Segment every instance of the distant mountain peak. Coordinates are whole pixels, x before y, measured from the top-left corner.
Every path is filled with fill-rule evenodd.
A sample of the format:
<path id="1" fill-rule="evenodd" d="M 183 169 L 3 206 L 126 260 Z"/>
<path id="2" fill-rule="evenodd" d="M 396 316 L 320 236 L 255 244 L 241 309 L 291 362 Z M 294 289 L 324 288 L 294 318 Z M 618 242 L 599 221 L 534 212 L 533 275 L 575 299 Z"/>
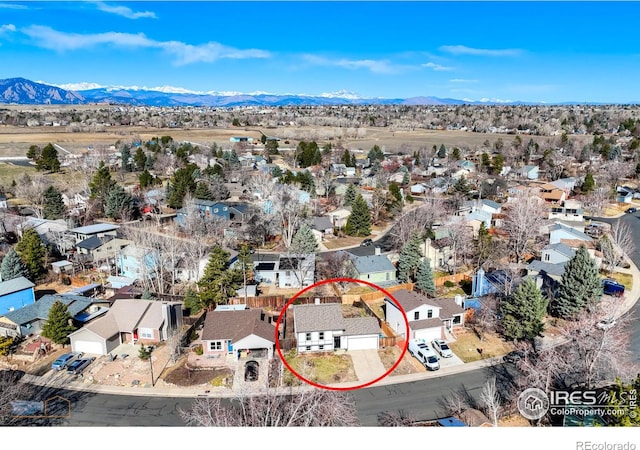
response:
<path id="1" fill-rule="evenodd" d="M 31 104 L 80 104 L 86 102 L 85 98 L 76 92 L 63 89 L 58 87 L 29 80 L 19 77 L 0 80 L 0 103 Z"/>

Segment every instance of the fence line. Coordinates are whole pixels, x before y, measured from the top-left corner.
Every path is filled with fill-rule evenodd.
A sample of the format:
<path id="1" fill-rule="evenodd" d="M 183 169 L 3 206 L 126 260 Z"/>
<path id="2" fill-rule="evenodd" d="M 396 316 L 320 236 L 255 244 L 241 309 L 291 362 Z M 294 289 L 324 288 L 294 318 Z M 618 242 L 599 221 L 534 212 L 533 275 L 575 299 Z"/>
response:
<path id="1" fill-rule="evenodd" d="M 434 280 L 435 286 L 438 287 L 442 286 L 448 281 L 450 281 L 454 283 L 458 283 L 463 280 L 471 281 L 472 280 L 470 276 L 466 274 L 461 273 L 461 274 L 450 275 L 436 278 Z"/>

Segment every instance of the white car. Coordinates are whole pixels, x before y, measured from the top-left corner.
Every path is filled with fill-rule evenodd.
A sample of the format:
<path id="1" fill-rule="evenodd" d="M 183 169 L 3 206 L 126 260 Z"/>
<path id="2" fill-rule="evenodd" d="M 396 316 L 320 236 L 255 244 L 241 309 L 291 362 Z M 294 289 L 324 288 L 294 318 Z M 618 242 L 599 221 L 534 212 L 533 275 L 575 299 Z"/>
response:
<path id="1" fill-rule="evenodd" d="M 608 318 L 610 319 L 606 319 L 599 321 L 596 325 L 596 327 L 601 330 L 607 330 L 611 328 L 616 325 L 616 320 L 612 318 Z"/>
<path id="2" fill-rule="evenodd" d="M 444 358 L 448 358 L 453 357 L 453 354 L 451 350 L 444 340 L 440 339 L 436 339 L 431 342 L 431 344 L 434 350 Z"/>

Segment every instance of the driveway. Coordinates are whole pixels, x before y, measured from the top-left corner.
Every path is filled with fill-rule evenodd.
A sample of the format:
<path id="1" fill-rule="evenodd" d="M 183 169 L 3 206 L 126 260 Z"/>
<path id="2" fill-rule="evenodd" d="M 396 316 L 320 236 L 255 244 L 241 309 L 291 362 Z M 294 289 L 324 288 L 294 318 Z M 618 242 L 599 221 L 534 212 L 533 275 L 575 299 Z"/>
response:
<path id="1" fill-rule="evenodd" d="M 375 379 L 383 375 L 386 371 L 380 359 L 377 349 L 373 349 L 369 350 L 356 350 L 348 351 L 348 354 L 351 356 L 355 372 L 358 379 L 361 383 L 366 383 Z"/>

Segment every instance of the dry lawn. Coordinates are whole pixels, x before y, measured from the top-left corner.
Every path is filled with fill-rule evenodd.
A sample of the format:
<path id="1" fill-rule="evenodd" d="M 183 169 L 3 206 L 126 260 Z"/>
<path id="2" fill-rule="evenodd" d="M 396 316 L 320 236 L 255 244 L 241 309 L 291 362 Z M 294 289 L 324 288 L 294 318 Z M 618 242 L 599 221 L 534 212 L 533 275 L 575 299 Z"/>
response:
<path id="1" fill-rule="evenodd" d="M 398 365 L 390 375 L 390 376 L 403 375 L 426 371 L 425 367 L 421 364 L 407 352 Z M 377 350 L 385 370 L 390 370 L 400 357 L 402 352 L 400 348 L 396 346 L 392 346 Z"/>
<path id="2" fill-rule="evenodd" d="M 329 353 L 307 355 L 298 355 L 293 351 L 284 356 L 286 361 L 296 373 L 313 382 L 323 385 L 343 382 L 358 381 L 350 355 Z M 285 370 L 283 383 L 286 385 L 298 385 L 299 381 L 296 376 L 287 370 Z"/>
<path id="3" fill-rule="evenodd" d="M 612 273 L 609 277 L 624 285 L 626 290 L 630 290 L 632 288 L 633 284 L 633 276 L 630 274 L 623 273 L 617 272 Z"/>
<path id="4" fill-rule="evenodd" d="M 322 243 L 328 249 L 335 249 L 345 247 L 358 246 L 363 240 L 368 237 L 343 237 L 334 239 Z"/>
<path id="5" fill-rule="evenodd" d="M 176 365 L 170 368 L 163 374 L 162 378 L 166 383 L 173 384 L 177 386 L 196 386 L 205 384 L 209 384 L 215 387 L 231 387 L 233 380 L 233 371 L 226 367 L 207 369 L 191 369 L 186 366 L 187 358 L 183 357 Z"/>
<path id="6" fill-rule="evenodd" d="M 470 329 L 463 332 L 456 331 L 457 340 L 448 344 L 453 352 L 466 363 L 503 355 L 513 350 L 513 346 L 502 339 L 494 333 L 484 333 L 482 342 Z M 482 348 L 482 354 L 477 350 Z"/>
<path id="7" fill-rule="evenodd" d="M 530 421 L 519 414 L 499 419 L 498 424 L 499 427 L 530 427 L 531 425 Z"/>

